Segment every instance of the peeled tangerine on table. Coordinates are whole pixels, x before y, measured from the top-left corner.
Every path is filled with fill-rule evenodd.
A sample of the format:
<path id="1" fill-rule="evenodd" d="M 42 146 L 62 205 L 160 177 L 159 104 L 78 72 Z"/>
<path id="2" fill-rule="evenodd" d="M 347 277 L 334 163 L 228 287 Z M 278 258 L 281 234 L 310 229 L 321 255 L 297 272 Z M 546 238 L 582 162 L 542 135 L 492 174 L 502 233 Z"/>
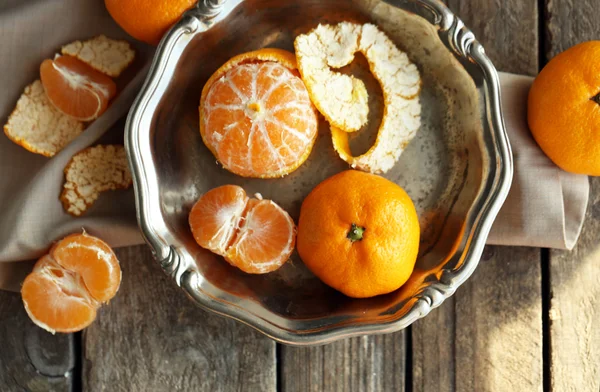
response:
<path id="1" fill-rule="evenodd" d="M 283 265 L 288 259 L 293 251 L 295 245 L 296 229 L 294 222 L 287 212 L 270 200 L 264 200 L 257 194 L 258 198 L 249 198 L 241 187 L 233 185 L 225 185 L 211 190 L 201 196 L 192 209 L 189 216 L 189 222 L 194 238 L 199 245 L 223 257 L 232 265 L 247 273 L 260 274 L 274 271 Z"/>
<path id="2" fill-rule="evenodd" d="M 84 233 L 70 235 L 56 243 L 46 255 L 39 259 L 33 270 L 24 281 L 21 292 L 25 308 L 32 321 L 40 327 L 52 333 L 59 332 L 68 333 L 78 331 L 90 325 L 94 320 L 99 307 L 114 297 L 120 285 L 121 279 L 121 270 L 119 262 L 111 248 L 104 241 Z"/>
<path id="3" fill-rule="evenodd" d="M 40 75 L 43 86 L 50 101 L 59 111 L 71 117 L 81 121 L 92 121 L 101 115 L 107 108 L 110 100 L 115 96 L 117 88 L 115 83 L 111 78 L 96 70 L 89 65 L 72 56 L 58 56 L 53 60 L 47 59 L 41 64 Z"/>

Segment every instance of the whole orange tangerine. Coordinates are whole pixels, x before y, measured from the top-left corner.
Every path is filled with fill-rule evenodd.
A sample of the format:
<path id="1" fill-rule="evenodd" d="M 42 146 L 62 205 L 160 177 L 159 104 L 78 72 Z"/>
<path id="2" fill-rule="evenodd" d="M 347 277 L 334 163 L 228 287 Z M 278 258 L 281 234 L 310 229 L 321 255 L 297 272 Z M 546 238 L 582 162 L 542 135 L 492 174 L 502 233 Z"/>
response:
<path id="1" fill-rule="evenodd" d="M 176 23 L 185 11 L 193 7 L 198 2 L 195 0 L 105 0 L 105 5 L 112 18 L 130 35 L 139 40 L 153 45 L 157 45 L 162 37 L 172 25 Z"/>
<path id="2" fill-rule="evenodd" d="M 597 63 L 600 58 L 600 41 L 589 41 L 574 46 L 553 58 L 543 69 L 535 79 L 529 93 L 528 102 L 528 123 L 533 136 L 546 155 L 558 166 L 567 172 L 596 176 L 600 176 L 600 68 Z"/>
<path id="3" fill-rule="evenodd" d="M 418 218 L 414 205 L 407 193 L 398 185 L 380 176 L 353 170 L 340 173 L 320 183 L 307 197 L 302 204 L 298 226 L 297 245 L 298 252 L 305 265 L 323 282 L 348 296 L 358 298 L 370 297 L 391 292 L 397 289 L 407 281 L 413 271 L 418 252 L 420 233 Z"/>
<path id="4" fill-rule="evenodd" d="M 235 56 L 218 69 L 208 80 L 203 89 L 200 102 L 200 133 L 205 144 L 227 170 L 244 177 L 267 178 L 281 177 L 294 171 L 307 159 L 316 140 L 318 124 L 317 114 L 303 82 L 298 73 L 294 55 L 284 50 L 268 48 Z"/>

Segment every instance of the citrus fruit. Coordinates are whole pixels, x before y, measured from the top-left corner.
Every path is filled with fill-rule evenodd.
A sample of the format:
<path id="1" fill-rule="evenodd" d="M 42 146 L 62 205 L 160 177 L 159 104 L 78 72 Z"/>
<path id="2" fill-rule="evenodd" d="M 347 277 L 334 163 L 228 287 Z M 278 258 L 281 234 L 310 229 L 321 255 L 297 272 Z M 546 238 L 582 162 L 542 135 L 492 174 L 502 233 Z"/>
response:
<path id="1" fill-rule="evenodd" d="M 126 1 L 120 0 L 105 0 L 105 5 L 112 18 L 130 35 L 139 40 L 152 45 L 157 45 L 162 37 L 172 25 L 176 23 L 185 11 L 193 7 L 197 2 L 197 0 L 130 0 Z"/>
<path id="2" fill-rule="evenodd" d="M 350 297 L 363 298 L 388 293 L 397 289 L 407 281 L 413 270 L 418 253 L 420 232 L 417 214 L 411 199 L 401 187 L 379 176 L 350 169 L 328 178 L 313 189 L 302 204 L 298 226 L 297 247 L 300 257 L 309 269 L 326 284 Z"/>
<path id="3" fill-rule="evenodd" d="M 50 332 L 62 332 L 66 333 L 78 331 L 86 327 L 95 319 L 97 308 L 95 302 L 89 295 L 78 276 L 59 266 L 49 255 L 45 255 L 37 262 L 33 271 L 24 281 L 21 291 L 26 311 L 35 324 Z"/>
<path id="4" fill-rule="evenodd" d="M 600 175 L 600 74 L 597 62 L 600 57 L 600 41 L 589 41 L 577 45 L 556 56 L 546 65 L 535 79 L 529 93 L 528 102 L 528 121 L 532 134 L 543 151 L 557 166 L 569 172 L 596 176 Z"/>
<path id="5" fill-rule="evenodd" d="M 419 71 L 404 52 L 398 49 L 388 37 L 373 24 L 362 25 L 346 22 L 335 25 L 320 25 L 309 33 L 300 35 L 294 41 L 299 70 L 313 102 L 330 124 L 334 147 L 339 156 L 352 167 L 373 173 L 383 173 L 392 168 L 408 144 L 415 136 L 420 126 L 421 106 L 419 100 L 421 81 Z M 352 155 L 349 145 L 347 132 L 357 131 L 366 123 L 369 110 L 367 90 L 363 82 L 353 76 L 334 72 L 331 68 L 340 68 L 348 65 L 353 61 L 355 52 L 362 52 L 368 62 L 370 71 L 379 83 L 383 94 L 384 109 L 376 140 L 367 152 L 357 157 Z"/>
<path id="6" fill-rule="evenodd" d="M 247 273 L 260 274 L 274 271 L 280 267 L 287 261 L 294 249 L 296 230 L 293 220 L 286 211 L 270 200 L 264 200 L 257 194 L 258 198 L 249 198 L 241 187 L 233 185 L 225 185 L 206 192 L 194 205 L 189 216 L 189 222 L 194 239 L 202 247 L 222 256 L 232 265 Z"/>
<path id="7" fill-rule="evenodd" d="M 74 57 L 68 56 L 58 56 L 53 60 L 47 59 L 42 62 L 40 69 L 41 80 L 45 91 L 51 103 L 61 112 L 80 121 L 90 121 L 100 116 L 107 108 L 110 100 L 116 93 L 116 85 L 112 79 Z"/>
<path id="8" fill-rule="evenodd" d="M 65 333 L 78 331 L 86 327 L 94 321 L 97 311 L 101 304 L 109 301 L 117 292 L 121 279 L 121 271 L 118 260 L 110 247 L 98 238 L 83 233 L 70 235 L 55 244 L 47 255 L 43 256 L 36 264 L 33 270 L 24 281 L 21 292 L 26 311 L 34 323 L 52 333 L 59 332 Z"/>
<path id="9" fill-rule="evenodd" d="M 110 247 L 103 241 L 93 236 L 84 234 L 71 234 L 55 244 L 51 249 L 50 254 L 58 264 L 65 269 L 79 275 L 82 279 L 86 289 L 95 300 L 103 303 L 109 301 L 116 293 L 119 287 L 121 279 L 121 271 L 118 259 Z"/>
<path id="10" fill-rule="evenodd" d="M 262 49 L 257 51 L 238 55 L 229 60 L 213 74 L 203 88 L 200 104 L 200 131 L 204 143 L 227 170 L 244 177 L 270 178 L 279 177 L 290 173 L 296 169 L 307 159 L 316 140 L 318 124 L 317 114 L 311 102 L 307 91 L 296 70 L 295 58 L 292 53 L 278 49 Z"/>

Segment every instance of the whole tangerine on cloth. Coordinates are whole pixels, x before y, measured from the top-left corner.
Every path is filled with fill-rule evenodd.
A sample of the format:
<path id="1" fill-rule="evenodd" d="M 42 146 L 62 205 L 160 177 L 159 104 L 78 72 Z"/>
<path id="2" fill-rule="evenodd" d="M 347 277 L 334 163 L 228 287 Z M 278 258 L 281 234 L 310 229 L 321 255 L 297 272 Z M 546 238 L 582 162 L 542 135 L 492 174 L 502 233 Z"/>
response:
<path id="1" fill-rule="evenodd" d="M 233 57 L 217 70 L 209 79 L 203 88 L 199 107 L 200 117 L 200 133 L 205 144 L 225 169 L 243 177 L 266 178 L 281 177 L 294 171 L 307 159 L 316 140 L 318 127 L 317 114 L 304 84 L 298 73 L 294 54 L 280 49 L 265 48 Z"/>
<path id="2" fill-rule="evenodd" d="M 103 241 L 85 233 L 70 235 L 59 241 L 51 248 L 50 252 L 38 260 L 33 270 L 26 278 L 22 286 L 21 293 L 25 308 L 32 321 L 40 327 L 52 333 L 58 332 L 67 333 L 79 331 L 88 326 L 95 320 L 98 308 L 116 295 L 121 281 L 121 270 L 119 262 L 111 248 Z"/>
<path id="3" fill-rule="evenodd" d="M 330 177 L 313 189 L 302 204 L 298 226 L 297 245 L 298 253 L 307 267 L 326 284 L 350 297 L 363 298 L 389 293 L 401 287 L 409 278 L 414 268 L 418 253 L 420 233 L 418 218 L 414 205 L 407 193 L 398 185 L 382 177 L 359 171 L 349 170 Z"/>
<path id="4" fill-rule="evenodd" d="M 600 41 L 590 41 L 576 45 L 554 57 L 542 70 L 535 79 L 529 93 L 528 102 L 528 123 L 534 138 L 546 155 L 563 170 L 573 173 L 600 176 L 600 68 L 598 64 L 600 57 Z"/>
<path id="5" fill-rule="evenodd" d="M 197 0 L 105 0 L 105 5 L 112 18 L 130 35 L 139 40 L 152 45 L 157 45 L 162 37 L 172 25 L 178 21 L 184 12 L 193 7 L 197 2 Z"/>

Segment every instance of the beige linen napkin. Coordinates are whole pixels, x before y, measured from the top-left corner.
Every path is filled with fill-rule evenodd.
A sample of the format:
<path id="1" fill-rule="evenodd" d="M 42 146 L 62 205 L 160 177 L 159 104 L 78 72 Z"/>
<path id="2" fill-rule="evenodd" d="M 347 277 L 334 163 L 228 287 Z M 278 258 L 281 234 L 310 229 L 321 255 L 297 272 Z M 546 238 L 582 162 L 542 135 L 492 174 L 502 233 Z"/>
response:
<path id="1" fill-rule="evenodd" d="M 136 48 L 136 60 L 117 80 L 119 93 L 106 112 L 94 122 L 74 141 L 52 159 L 31 153 L 10 141 L 4 134 L 0 135 L 0 288 L 17 289 L 23 275 L 31 269 L 31 263 L 21 261 L 36 258 L 46 251 L 51 243 L 67 234 L 85 227 L 88 232 L 100 236 L 115 247 L 143 242 L 136 225 L 133 191 L 111 192 L 110 197 L 101 197 L 84 217 L 76 219 L 65 213 L 58 198 L 64 178 L 63 169 L 73 154 L 99 141 L 123 143 L 123 118 L 128 111 L 144 80 L 154 48 L 137 42 L 120 29 L 111 18 L 101 0 L 20 1 L 0 2 L 0 63 L 2 92 L 0 96 L 0 121 L 3 126 L 25 86 L 39 78 L 39 66 L 44 59 L 53 57 L 64 44 L 102 34 L 111 38 L 126 39 Z"/>
<path id="2" fill-rule="evenodd" d="M 527 97 L 533 78 L 505 73 L 500 73 L 503 114 L 507 131 L 512 147 L 514 163 L 514 173 L 513 182 L 507 199 L 495 221 L 487 241 L 488 244 L 525 246 L 565 249 L 572 249 L 578 239 L 583 223 L 589 195 L 589 182 L 587 176 L 568 173 L 561 170 L 547 157 L 537 145 L 527 127 Z"/>
<path id="3" fill-rule="evenodd" d="M 135 44 L 139 56 L 128 75 L 120 77 L 120 93 L 105 114 L 88 127 L 86 131 L 59 154 L 51 159 L 30 153 L 0 134 L 0 288 L 18 290 L 21 281 L 31 268 L 31 261 L 45 252 L 53 241 L 84 227 L 89 232 L 102 238 L 114 247 L 143 243 L 137 227 L 133 190 L 112 192 L 103 195 L 83 217 L 76 219 L 65 213 L 58 198 L 63 182 L 63 169 L 73 154 L 97 142 L 121 142 L 123 137 L 123 120 L 145 77 L 153 49 L 131 39 L 111 20 L 101 0 L 56 0 L 52 1 L 11 1 L 0 4 L 0 65 L 3 91 L 0 95 L 0 121 L 4 124 L 24 87 L 39 77 L 39 65 L 46 58 L 50 58 L 64 43 L 101 34 L 114 38 L 123 38 Z M 532 78 L 501 74 L 504 111 L 515 158 L 515 175 L 512 190 L 490 235 L 489 244 L 524 245 L 563 248 L 571 248 L 577 239 L 582 223 L 588 195 L 587 177 L 566 174 L 552 164 L 536 146 L 527 129 L 525 116 L 527 91 Z"/>

